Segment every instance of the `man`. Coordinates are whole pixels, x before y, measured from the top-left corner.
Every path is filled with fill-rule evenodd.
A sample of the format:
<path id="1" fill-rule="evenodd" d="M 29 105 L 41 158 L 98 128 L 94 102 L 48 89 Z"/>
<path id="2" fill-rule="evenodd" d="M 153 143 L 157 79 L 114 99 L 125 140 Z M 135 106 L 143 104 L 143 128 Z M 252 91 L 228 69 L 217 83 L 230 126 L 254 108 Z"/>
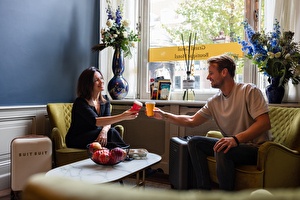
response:
<path id="1" fill-rule="evenodd" d="M 213 88 L 218 88 L 221 90 L 206 102 L 208 103 L 192 116 L 184 115 L 175 115 L 156 108 L 153 118 L 167 121 L 182 126 L 186 126 L 193 127 L 198 126 L 211 119 L 214 119 L 224 137 L 221 139 L 211 138 L 203 136 L 195 136 L 190 139 L 188 143 L 188 147 L 197 181 L 197 188 L 211 190 L 211 183 L 206 156 L 216 156 L 217 174 L 220 189 L 227 190 L 233 190 L 235 177 L 235 165 L 239 164 L 256 165 L 258 149 L 259 145 L 266 141 L 271 139 L 268 131 L 271 127 L 268 112 L 268 107 L 264 98 L 261 92 L 255 85 L 238 83 L 234 81 L 236 66 L 232 58 L 226 55 L 219 56 L 208 59 L 209 69 L 207 79 L 210 81 Z"/>

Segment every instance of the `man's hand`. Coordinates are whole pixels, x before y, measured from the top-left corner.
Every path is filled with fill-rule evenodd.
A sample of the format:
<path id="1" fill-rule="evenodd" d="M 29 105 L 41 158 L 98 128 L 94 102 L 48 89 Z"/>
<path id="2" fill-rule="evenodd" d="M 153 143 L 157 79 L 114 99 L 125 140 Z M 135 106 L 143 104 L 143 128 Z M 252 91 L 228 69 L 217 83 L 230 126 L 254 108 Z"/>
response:
<path id="1" fill-rule="evenodd" d="M 215 152 L 219 152 L 225 148 L 224 153 L 227 153 L 228 152 L 230 148 L 238 146 L 238 145 L 233 137 L 225 137 L 223 138 L 222 138 L 218 141 L 216 143 L 213 148 Z"/>

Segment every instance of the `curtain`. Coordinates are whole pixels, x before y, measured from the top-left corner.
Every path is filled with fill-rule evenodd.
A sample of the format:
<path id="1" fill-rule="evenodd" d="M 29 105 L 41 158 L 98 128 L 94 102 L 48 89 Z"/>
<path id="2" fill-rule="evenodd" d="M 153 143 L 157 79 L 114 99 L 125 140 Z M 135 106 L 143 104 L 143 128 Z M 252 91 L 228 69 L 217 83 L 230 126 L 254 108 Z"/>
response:
<path id="1" fill-rule="evenodd" d="M 276 19 L 278 20 L 281 26 L 282 30 L 295 32 L 295 38 L 294 36 L 295 41 L 300 41 L 300 1 L 298 0 L 265 0 L 265 26 L 267 31 L 268 31 L 272 30 L 274 21 Z"/>

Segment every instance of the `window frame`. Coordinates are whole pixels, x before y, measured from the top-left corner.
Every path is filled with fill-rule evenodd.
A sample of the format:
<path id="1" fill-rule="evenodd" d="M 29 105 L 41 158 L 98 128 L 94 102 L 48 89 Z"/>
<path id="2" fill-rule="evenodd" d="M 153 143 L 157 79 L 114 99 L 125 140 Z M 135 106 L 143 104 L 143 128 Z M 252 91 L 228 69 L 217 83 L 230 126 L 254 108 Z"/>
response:
<path id="1" fill-rule="evenodd" d="M 136 55 L 130 60 L 135 60 L 130 64 L 134 63 L 136 69 L 134 71 L 136 77 L 134 77 L 137 84 L 129 85 L 129 89 L 132 92 L 128 94 L 126 98 L 131 99 L 149 99 L 150 97 L 149 90 L 146 88 L 150 80 L 147 80 L 148 74 L 148 50 L 150 46 L 150 0 L 130 0 L 131 5 L 138 9 L 138 17 L 136 17 L 138 21 L 132 23 L 138 23 L 140 30 L 141 36 L 141 42 L 139 42 L 136 50 Z M 106 48 L 108 49 L 99 53 L 99 68 L 106 76 L 106 82 L 107 84 L 113 75 L 111 71 L 111 62 L 112 58 L 113 50 L 112 48 Z M 249 24 L 257 29 L 259 22 L 255 17 L 254 13 L 259 13 L 257 11 L 260 4 L 260 0 L 245 0 L 245 19 L 248 19 Z M 259 78 L 256 67 L 252 65 L 250 61 L 245 60 L 244 71 L 243 73 L 244 77 L 244 82 L 259 83 L 260 78 Z M 209 91 L 201 90 L 196 90 L 195 93 L 196 94 L 195 99 L 201 101 L 206 101 L 210 97 L 215 94 L 218 90 L 214 89 Z M 106 14 L 105 10 L 106 6 L 106 1 L 100 1 L 100 10 L 103 12 L 100 12 L 100 27 L 104 27 L 106 22 Z M 176 99 L 178 100 L 182 99 L 183 91 L 178 90 L 174 90 L 172 93 L 172 99 Z M 124 72 L 131 76 L 132 76 L 131 72 L 128 74 L 127 67 Z M 125 58 L 125 68 L 129 61 Z M 123 76 L 128 79 L 133 77 L 127 77 Z M 258 15 L 258 20 L 260 17 Z M 117 0 L 112 2 L 116 2 Z"/>

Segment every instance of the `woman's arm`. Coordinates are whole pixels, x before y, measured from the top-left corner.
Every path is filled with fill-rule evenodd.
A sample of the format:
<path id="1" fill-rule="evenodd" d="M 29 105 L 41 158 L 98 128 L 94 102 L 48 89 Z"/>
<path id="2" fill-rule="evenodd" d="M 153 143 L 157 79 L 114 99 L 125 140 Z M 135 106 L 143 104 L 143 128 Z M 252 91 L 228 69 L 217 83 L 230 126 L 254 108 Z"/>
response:
<path id="1" fill-rule="evenodd" d="M 122 121 L 127 120 L 131 120 L 136 119 L 139 113 L 136 111 L 132 111 L 129 109 L 125 111 L 123 113 L 111 116 L 97 117 L 96 118 L 96 126 L 104 126 L 113 124 Z"/>

